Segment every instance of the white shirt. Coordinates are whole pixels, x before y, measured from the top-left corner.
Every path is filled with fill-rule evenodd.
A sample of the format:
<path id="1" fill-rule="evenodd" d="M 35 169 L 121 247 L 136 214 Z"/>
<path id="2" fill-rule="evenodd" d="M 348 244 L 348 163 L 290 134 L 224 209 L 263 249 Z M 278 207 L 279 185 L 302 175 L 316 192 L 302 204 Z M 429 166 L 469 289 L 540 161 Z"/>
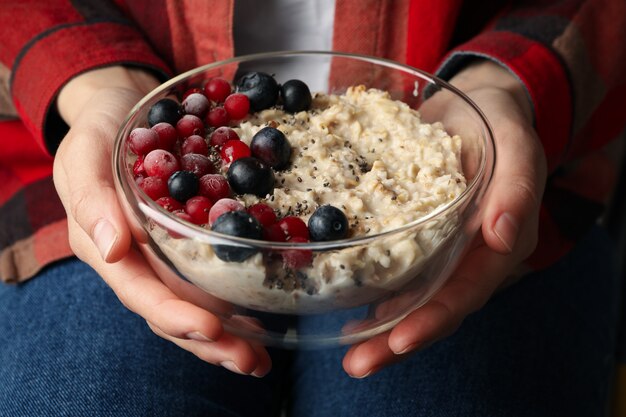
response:
<path id="1" fill-rule="evenodd" d="M 332 46 L 335 0 L 235 0 L 233 33 L 236 56 L 262 52 L 289 50 L 331 50 Z M 282 66 L 279 73 L 276 69 L 268 66 L 261 68 L 257 67 L 244 69 L 276 73 L 280 83 L 292 78 L 303 79 L 313 91 L 324 90 L 327 83 L 329 67 L 329 60 L 325 60 L 321 65 L 309 66 L 302 65 Z"/>

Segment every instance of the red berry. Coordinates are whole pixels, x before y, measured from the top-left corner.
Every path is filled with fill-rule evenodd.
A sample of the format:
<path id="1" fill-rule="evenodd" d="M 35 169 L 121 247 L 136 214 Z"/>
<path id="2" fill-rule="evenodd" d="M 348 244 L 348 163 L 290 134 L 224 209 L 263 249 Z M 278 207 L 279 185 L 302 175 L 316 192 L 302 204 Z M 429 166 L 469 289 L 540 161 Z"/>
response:
<path id="1" fill-rule="evenodd" d="M 256 218 L 263 227 L 268 227 L 276 222 L 276 216 L 273 209 L 267 205 L 262 203 L 258 203 L 249 207 L 247 210 L 249 214 Z"/>
<path id="2" fill-rule="evenodd" d="M 183 100 L 182 105 L 183 110 L 185 114 L 191 114 L 196 116 L 200 118 L 204 117 L 208 111 L 210 107 L 210 103 L 208 99 L 202 94 L 197 93 L 193 93 L 188 96 Z"/>
<path id="3" fill-rule="evenodd" d="M 211 201 L 207 198 L 202 196 L 196 196 L 187 200 L 185 207 L 185 211 L 191 216 L 192 222 L 199 225 L 207 223 L 210 210 L 213 205 Z"/>
<path id="4" fill-rule="evenodd" d="M 240 140 L 240 139 L 236 132 L 232 129 L 228 127 L 218 127 L 211 135 L 209 141 L 210 145 L 216 147 L 220 147 L 226 142 L 230 140 Z"/>
<path id="5" fill-rule="evenodd" d="M 208 219 L 209 225 L 212 225 L 219 216 L 227 212 L 232 211 L 245 211 L 245 208 L 243 204 L 236 200 L 227 198 L 219 199 L 210 209 Z"/>
<path id="6" fill-rule="evenodd" d="M 190 215 L 182 210 L 178 210 L 173 212 L 174 216 L 175 215 L 181 219 L 191 223 L 193 223 L 193 221 Z M 178 239 L 186 237 L 172 230 L 168 230 L 168 234 L 173 238 Z"/>
<path id="7" fill-rule="evenodd" d="M 217 77 L 209 80 L 204 88 L 205 94 L 212 101 L 221 103 L 226 99 L 231 92 L 231 87 L 229 83 L 225 80 L 221 78 Z"/>
<path id="8" fill-rule="evenodd" d="M 244 118 L 248 114 L 250 107 L 250 102 L 247 96 L 243 94 L 239 93 L 235 93 L 228 96 L 225 101 L 224 107 L 228 114 L 231 119 L 235 120 L 239 120 Z"/>
<path id="9" fill-rule="evenodd" d="M 152 199 L 156 201 L 159 198 L 168 196 L 169 192 L 166 180 L 159 177 L 150 177 L 150 176 L 143 179 L 143 181 L 139 185 L 142 190 Z"/>
<path id="10" fill-rule="evenodd" d="M 128 139 L 129 141 L 129 147 L 132 152 L 138 155 L 144 155 L 153 150 L 158 148 L 159 144 L 159 138 L 158 134 L 154 131 L 150 129 L 146 128 L 136 128 L 131 131 Z"/>
<path id="11" fill-rule="evenodd" d="M 251 156 L 251 152 L 249 147 L 243 142 L 239 140 L 230 140 L 225 143 L 221 148 L 220 155 L 222 159 L 225 164 L 229 164 L 238 159 Z"/>
<path id="12" fill-rule="evenodd" d="M 204 92 L 202 88 L 197 87 L 193 87 L 185 91 L 185 92 L 182 96 L 181 101 L 184 101 L 188 96 L 192 94 L 197 93 L 204 95 Z"/>
<path id="13" fill-rule="evenodd" d="M 216 107 L 211 109 L 207 115 L 206 120 L 207 124 L 212 127 L 216 127 L 227 126 L 230 120 L 229 116 L 226 110 L 222 107 Z"/>
<path id="14" fill-rule="evenodd" d="M 184 116 L 177 122 L 176 129 L 180 137 L 186 138 L 192 135 L 204 135 L 204 125 L 202 121 L 199 117 L 190 114 Z"/>
<path id="15" fill-rule="evenodd" d="M 144 158 L 146 158 L 142 155 L 137 157 L 137 159 L 133 165 L 133 173 L 135 177 L 143 177 L 147 176 L 147 174 L 144 167 Z"/>
<path id="16" fill-rule="evenodd" d="M 189 153 L 182 156 L 180 160 L 181 166 L 181 170 L 188 171 L 192 172 L 199 178 L 205 175 L 214 173 L 214 167 L 210 160 L 206 156 L 194 153 Z"/>
<path id="17" fill-rule="evenodd" d="M 306 224 L 301 218 L 293 216 L 287 216 L 278 221 L 277 223 L 282 230 L 285 235 L 287 240 L 290 240 L 291 238 L 298 237 L 309 239 L 309 233 L 308 228 Z"/>
<path id="18" fill-rule="evenodd" d="M 308 249 L 289 249 L 280 252 L 282 256 L 284 265 L 289 268 L 294 269 L 299 269 L 307 266 L 311 264 L 313 255 L 312 250 Z M 298 243 L 305 243 L 309 240 L 301 237 L 300 237 L 293 237 L 289 242 Z"/>
<path id="19" fill-rule="evenodd" d="M 167 150 L 171 150 L 174 146 L 178 138 L 178 134 L 175 128 L 167 122 L 162 122 L 155 125 L 150 129 L 154 130 L 158 134 L 159 142 L 158 148 Z"/>
<path id="20" fill-rule="evenodd" d="M 230 194 L 230 187 L 227 180 L 224 176 L 217 174 L 208 174 L 203 176 L 199 180 L 199 194 L 208 198 L 212 201 L 215 202 L 221 199 L 227 198 Z"/>
<path id="21" fill-rule="evenodd" d="M 184 140 L 181 146 L 180 152 L 182 156 L 183 155 L 193 153 L 195 154 L 208 155 L 208 145 L 203 137 L 198 135 L 191 135 Z"/>
<path id="22" fill-rule="evenodd" d="M 146 155 L 144 161 L 144 167 L 148 175 L 152 177 L 158 177 L 166 179 L 170 177 L 172 174 L 180 169 L 179 162 L 173 154 L 165 150 L 160 149 L 156 149 Z"/>
<path id="23" fill-rule="evenodd" d="M 271 225 L 264 228 L 263 233 L 263 239 L 268 241 L 277 242 L 286 242 L 287 238 L 283 230 L 279 224 L 275 223 Z"/>
<path id="24" fill-rule="evenodd" d="M 165 197 L 161 197 L 156 200 L 156 203 L 162 207 L 166 210 L 170 212 L 173 212 L 177 210 L 183 210 L 184 206 L 179 202 L 171 197 L 167 196 Z"/>

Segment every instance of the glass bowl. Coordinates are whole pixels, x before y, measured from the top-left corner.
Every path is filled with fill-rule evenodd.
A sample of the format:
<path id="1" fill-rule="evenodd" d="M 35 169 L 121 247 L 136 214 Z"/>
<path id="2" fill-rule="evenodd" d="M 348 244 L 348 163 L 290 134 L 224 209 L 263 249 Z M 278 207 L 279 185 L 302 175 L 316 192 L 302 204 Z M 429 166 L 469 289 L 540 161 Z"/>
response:
<path id="1" fill-rule="evenodd" d="M 486 119 L 474 103 L 458 90 L 424 71 L 384 59 L 341 53 L 302 51 L 268 53 L 238 57 L 196 68 L 168 81 L 143 98 L 131 111 L 117 134 L 113 158 L 116 188 L 138 246 L 163 282 L 182 298 L 205 308 L 221 318 L 226 331 L 271 346 L 313 348 L 358 342 L 390 329 L 409 313 L 426 303 L 449 278 L 480 226 L 481 202 L 490 181 L 495 160 L 492 132 Z M 374 201 L 372 192 L 366 204 L 376 205 L 376 213 L 397 212 L 388 221 L 394 226 L 379 233 L 359 234 L 343 240 L 299 243 L 262 241 L 224 235 L 187 222 L 165 210 L 146 195 L 133 178 L 133 167 L 136 157 L 129 149 L 127 138 L 134 127 L 147 127 L 147 112 L 154 103 L 166 96 L 180 101 L 184 92 L 203 85 L 209 78 L 222 77 L 233 84 L 246 71 L 262 71 L 272 74 L 279 84 L 291 79 L 303 79 L 315 93 L 344 94 L 349 87 L 361 85 L 387 92 L 391 99 L 404 103 L 402 108 L 418 109 L 423 123 L 441 123 L 447 133 L 461 137 L 457 160 L 467 183 L 463 189 L 419 216 L 402 209 L 402 198 Z M 227 250 L 243 250 L 255 254 L 242 262 L 225 262 L 215 256 L 215 247 Z M 290 268 L 284 264 L 285 253 L 311 260 L 306 266 Z M 428 169 L 413 165 L 413 155 L 408 151 L 410 158 L 405 170 L 415 176 Z M 395 149 L 392 135 L 380 140 L 382 152 Z M 338 189 L 326 191 L 326 203 L 339 193 Z M 369 157 L 368 170 L 378 157 L 375 152 Z M 421 130 L 410 141 L 423 141 Z M 407 215 L 416 217 L 403 223 Z"/>

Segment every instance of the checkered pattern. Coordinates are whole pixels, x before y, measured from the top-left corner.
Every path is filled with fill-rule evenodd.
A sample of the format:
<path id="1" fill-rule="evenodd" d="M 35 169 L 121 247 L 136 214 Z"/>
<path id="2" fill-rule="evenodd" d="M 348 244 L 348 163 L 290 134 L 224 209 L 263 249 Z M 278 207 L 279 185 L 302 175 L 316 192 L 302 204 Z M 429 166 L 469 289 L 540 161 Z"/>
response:
<path id="1" fill-rule="evenodd" d="M 625 127 L 626 113 L 619 109 L 626 93 L 626 3 L 622 0 L 561 0 L 490 2 L 477 0 L 337 0 L 333 49 L 382 56 L 450 76 L 477 56 L 496 60 L 511 69 L 526 86 L 534 106 L 536 126 L 548 158 L 551 174 L 541 215 L 540 245 L 531 260 L 535 268 L 548 265 L 568 250 L 580 234 L 599 217 L 610 191 L 613 174 L 611 158 L 598 152 Z M 70 255 L 64 214 L 50 178 L 54 151 L 68 129 L 55 111 L 54 100 L 61 87 L 74 76 L 89 69 L 116 64 L 139 66 L 164 76 L 233 55 L 232 28 L 234 0 L 103 0 L 0 0 L 0 220 L 0 280 L 16 282 L 29 278 L 47 263 Z"/>

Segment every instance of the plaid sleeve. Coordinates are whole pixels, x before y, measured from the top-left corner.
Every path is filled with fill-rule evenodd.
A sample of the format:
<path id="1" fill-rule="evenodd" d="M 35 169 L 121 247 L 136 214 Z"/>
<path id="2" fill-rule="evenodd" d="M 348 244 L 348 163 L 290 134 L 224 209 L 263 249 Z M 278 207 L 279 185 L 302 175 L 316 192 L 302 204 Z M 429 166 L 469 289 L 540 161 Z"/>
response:
<path id="1" fill-rule="evenodd" d="M 112 1 L 80 0 L 3 0 L 0 9 L 0 36 L 2 43 L 0 50 L 0 60 L 10 71 L 9 84 L 12 100 L 18 115 L 43 148 L 53 155 L 67 128 L 56 111 L 54 105 L 56 96 L 63 85 L 74 76 L 90 69 L 105 66 L 119 64 L 144 67 L 154 72 L 162 78 L 166 78 L 169 71 L 167 67 L 155 54 L 139 32 Z"/>
<path id="2" fill-rule="evenodd" d="M 500 14 L 479 35 L 460 45 L 448 54 L 438 72 L 444 78 L 449 78 L 471 59 L 482 57 L 494 60 L 509 68 L 525 85 L 534 107 L 535 125 L 545 150 L 551 172 L 567 160 L 598 148 L 617 136 L 626 123 L 626 113 L 618 109 L 619 102 L 626 92 L 626 86 L 623 75 L 626 71 L 626 3 L 622 0 L 574 0 L 556 1 L 548 0 L 539 5 L 527 6 L 521 2 Z"/>

